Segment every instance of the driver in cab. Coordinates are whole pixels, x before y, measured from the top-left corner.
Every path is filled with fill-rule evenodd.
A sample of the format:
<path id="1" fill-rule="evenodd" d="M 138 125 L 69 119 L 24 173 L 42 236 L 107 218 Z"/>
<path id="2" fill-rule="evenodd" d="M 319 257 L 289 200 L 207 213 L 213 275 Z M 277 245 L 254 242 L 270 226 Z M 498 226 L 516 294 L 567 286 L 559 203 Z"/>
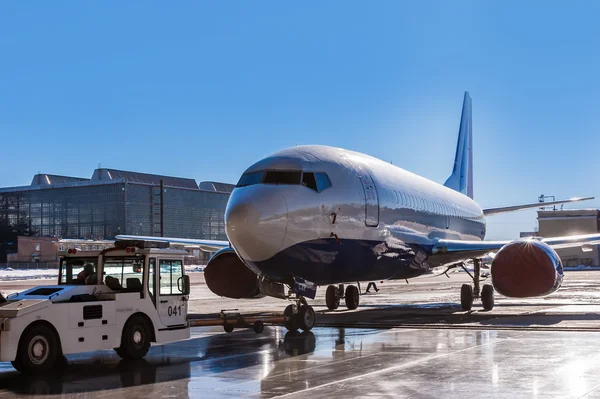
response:
<path id="1" fill-rule="evenodd" d="M 95 284 L 96 276 L 94 272 L 94 266 L 91 264 L 86 264 L 83 270 L 78 274 L 77 278 L 77 282 L 80 284 Z"/>

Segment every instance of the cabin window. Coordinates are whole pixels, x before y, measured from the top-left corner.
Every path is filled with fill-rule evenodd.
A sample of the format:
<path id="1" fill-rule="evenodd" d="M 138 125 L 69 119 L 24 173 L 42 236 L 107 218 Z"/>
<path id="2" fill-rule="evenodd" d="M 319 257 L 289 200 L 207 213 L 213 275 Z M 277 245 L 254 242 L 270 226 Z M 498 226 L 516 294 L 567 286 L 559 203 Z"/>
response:
<path id="1" fill-rule="evenodd" d="M 236 186 L 237 187 L 241 187 L 258 184 L 261 182 L 264 171 L 259 171 L 257 172 L 252 172 L 243 174 Z"/>
<path id="2" fill-rule="evenodd" d="M 79 258 L 72 258 L 66 257 L 61 260 L 59 272 L 59 285 L 76 284 L 86 284 L 86 277 L 91 276 L 94 280 L 97 270 L 97 258 L 89 258 L 85 259 Z"/>
<path id="3" fill-rule="evenodd" d="M 103 270 L 105 275 L 104 279 L 111 277 L 113 282 L 105 281 L 106 285 L 113 290 L 118 291 L 123 289 L 136 290 L 142 290 L 143 284 L 143 276 L 144 258 L 139 258 L 110 257 L 105 259 Z"/>
<path id="4" fill-rule="evenodd" d="M 332 186 L 331 182 L 326 173 L 315 173 L 315 178 L 317 186 L 318 191 L 320 192 Z"/>
<path id="5" fill-rule="evenodd" d="M 160 295 L 182 295 L 183 284 L 181 282 L 183 276 L 183 268 L 181 260 L 173 260 L 159 259 L 159 281 L 160 287 L 159 289 Z"/>
<path id="6" fill-rule="evenodd" d="M 263 183 L 268 184 L 285 184 L 292 185 L 296 184 L 299 185 L 301 181 L 301 171 L 266 171 L 264 178 Z"/>
<path id="7" fill-rule="evenodd" d="M 314 173 L 310 172 L 304 172 L 302 176 L 302 185 L 311 189 L 315 191 L 318 191 Z"/>

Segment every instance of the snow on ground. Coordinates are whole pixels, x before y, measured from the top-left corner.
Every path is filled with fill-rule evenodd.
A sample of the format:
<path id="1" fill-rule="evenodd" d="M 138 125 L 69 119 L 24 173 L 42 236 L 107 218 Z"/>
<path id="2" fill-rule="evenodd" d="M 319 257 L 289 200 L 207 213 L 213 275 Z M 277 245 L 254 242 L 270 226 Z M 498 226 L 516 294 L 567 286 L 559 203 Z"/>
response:
<path id="1" fill-rule="evenodd" d="M 58 279 L 58 269 L 16 269 L 8 267 L 6 268 L 0 269 L 0 281 L 43 279 Z M 186 265 L 185 267 L 186 273 L 203 272 L 205 265 Z"/>
<path id="2" fill-rule="evenodd" d="M 9 267 L 7 268 L 0 269 L 0 281 L 43 279 L 58 279 L 58 269 L 14 269 Z M 186 265 L 185 267 L 186 273 L 204 272 L 205 265 Z M 564 271 L 593 270 L 600 270 L 600 267 L 593 267 L 580 265 L 575 267 L 564 267 Z M 472 273 L 474 268 L 467 267 L 467 270 Z M 484 269 L 482 274 L 489 274 L 488 270 Z M 465 272 L 461 269 L 455 269 L 455 272 Z"/>

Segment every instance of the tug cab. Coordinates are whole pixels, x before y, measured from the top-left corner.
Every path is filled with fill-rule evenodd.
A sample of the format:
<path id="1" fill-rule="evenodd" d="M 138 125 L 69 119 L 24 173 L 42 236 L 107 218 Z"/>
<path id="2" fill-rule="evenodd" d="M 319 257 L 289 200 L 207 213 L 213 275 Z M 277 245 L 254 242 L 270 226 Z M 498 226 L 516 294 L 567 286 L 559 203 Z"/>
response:
<path id="1" fill-rule="evenodd" d="M 71 249 L 59 253 L 60 265 L 58 280 L 56 285 L 39 286 L 7 297 L 7 301 L 0 304 L 0 361 L 10 361 L 17 370 L 26 373 L 34 373 L 49 370 L 62 355 L 107 349 L 114 349 L 123 359 L 139 359 L 145 356 L 152 343 L 162 344 L 189 338 L 190 326 L 186 319 L 190 289 L 189 276 L 185 274 L 184 261 L 187 251 L 169 248 L 169 243 L 143 240 L 115 241 L 115 247 L 97 251 L 82 251 Z"/>

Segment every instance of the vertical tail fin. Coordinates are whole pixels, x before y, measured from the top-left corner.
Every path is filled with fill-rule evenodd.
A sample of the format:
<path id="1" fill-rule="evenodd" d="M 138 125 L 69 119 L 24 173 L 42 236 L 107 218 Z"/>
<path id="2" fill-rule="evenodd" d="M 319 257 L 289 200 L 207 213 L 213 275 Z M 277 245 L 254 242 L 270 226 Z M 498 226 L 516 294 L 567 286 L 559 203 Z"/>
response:
<path id="1" fill-rule="evenodd" d="M 473 199 L 473 176 L 472 153 L 472 118 L 471 99 L 469 93 L 465 92 L 463 104 L 462 113 L 454 163 L 452 174 L 446 181 L 444 185 L 449 188 L 453 189 L 466 195 Z"/>

